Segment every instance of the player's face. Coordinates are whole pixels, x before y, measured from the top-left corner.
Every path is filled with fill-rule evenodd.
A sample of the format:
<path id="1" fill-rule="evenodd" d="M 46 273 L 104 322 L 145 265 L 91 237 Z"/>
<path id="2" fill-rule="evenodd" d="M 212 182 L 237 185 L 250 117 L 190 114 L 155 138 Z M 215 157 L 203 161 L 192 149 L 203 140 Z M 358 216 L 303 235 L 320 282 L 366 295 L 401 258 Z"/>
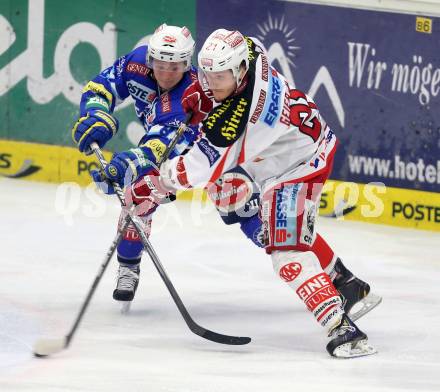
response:
<path id="1" fill-rule="evenodd" d="M 182 78 L 185 71 L 185 66 L 184 62 L 168 62 L 157 60 L 155 59 L 152 64 L 152 68 L 156 79 L 159 85 L 162 89 L 169 90 L 176 86 Z"/>
<path id="2" fill-rule="evenodd" d="M 205 72 L 204 74 L 209 88 L 212 92 L 216 101 L 221 101 L 225 99 L 231 95 L 235 91 L 237 86 L 236 81 L 231 70 L 225 70 L 227 71 L 213 72 Z"/>

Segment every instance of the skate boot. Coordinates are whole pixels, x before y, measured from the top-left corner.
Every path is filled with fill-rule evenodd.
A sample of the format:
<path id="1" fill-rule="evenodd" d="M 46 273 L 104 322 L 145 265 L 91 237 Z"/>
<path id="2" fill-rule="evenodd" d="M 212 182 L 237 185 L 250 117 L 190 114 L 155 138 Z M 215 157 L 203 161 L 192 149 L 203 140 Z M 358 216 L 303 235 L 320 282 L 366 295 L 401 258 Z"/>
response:
<path id="1" fill-rule="evenodd" d="M 352 358 L 369 355 L 377 353 L 377 350 L 368 345 L 368 340 L 367 335 L 360 330 L 350 319 L 345 313 L 342 317 L 341 322 L 334 328 L 330 331 L 329 336 L 331 339 L 326 348 L 329 354 L 334 357 L 341 358 Z"/>
<path id="2" fill-rule="evenodd" d="M 382 298 L 370 292 L 370 288 L 369 284 L 356 277 L 343 265 L 342 261 L 338 258 L 330 275 L 336 288 L 341 295 L 343 302 L 343 307 L 345 312 L 353 322 L 357 320 L 381 303 Z"/>
<path id="3" fill-rule="evenodd" d="M 131 264 L 120 263 L 118 272 L 117 285 L 116 289 L 113 292 L 113 298 L 118 301 L 132 301 L 133 299 L 138 285 L 140 269 L 138 264 L 131 265 Z"/>

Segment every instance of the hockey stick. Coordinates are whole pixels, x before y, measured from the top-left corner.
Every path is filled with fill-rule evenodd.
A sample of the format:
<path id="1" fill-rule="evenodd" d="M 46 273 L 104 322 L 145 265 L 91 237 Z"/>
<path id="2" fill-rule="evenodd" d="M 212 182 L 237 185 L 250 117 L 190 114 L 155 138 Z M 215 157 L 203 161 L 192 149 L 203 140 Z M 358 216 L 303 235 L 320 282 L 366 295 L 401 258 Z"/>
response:
<path id="1" fill-rule="evenodd" d="M 99 269 L 76 318 L 68 334 L 64 338 L 50 339 L 40 339 L 35 343 L 33 352 L 36 357 L 44 357 L 59 352 L 68 347 L 81 321 L 95 291 L 121 239 L 124 232 L 127 228 L 131 220 L 128 213 L 124 223 L 118 231 L 116 236 L 109 249 Z M 182 123 L 171 142 L 168 146 L 160 160 L 159 165 L 168 157 L 180 137 L 183 133 L 185 129 L 184 123 Z M 92 143 L 92 152 L 96 153 L 102 167 L 106 167 L 107 163 L 103 155 L 96 143 Z M 118 184 L 112 184 L 119 199 L 122 205 L 125 206 L 124 194 Z M 190 119 L 188 115 L 185 123 Z"/>
<path id="2" fill-rule="evenodd" d="M 129 211 L 122 227 L 118 232 L 106 255 L 81 307 L 72 327 L 67 335 L 63 338 L 41 339 L 36 342 L 34 346 L 34 355 L 37 357 L 43 357 L 60 352 L 69 346 L 74 335 L 97 287 L 114 253 L 116 248 L 122 237 L 122 234 L 126 229 L 131 221 L 132 222 L 142 240 L 144 246 L 169 291 L 181 314 L 189 328 L 192 332 L 204 338 L 221 344 L 240 345 L 249 343 L 251 339 L 247 337 L 237 337 L 220 334 L 206 329 L 197 324 L 191 317 L 167 275 L 163 267 L 148 238 L 142 228 L 142 224 L 137 216 L 134 215 Z M 185 124 L 189 118 L 188 116 L 187 120 L 179 126 L 175 136 L 165 151 L 158 163 L 159 167 L 167 158 L 186 128 Z M 96 143 L 92 143 L 92 148 L 97 156 L 102 168 L 106 167 L 107 163 L 101 151 Z M 117 183 L 113 184 L 116 193 L 123 207 L 125 206 L 124 196 L 122 190 Z"/>
<path id="3" fill-rule="evenodd" d="M 190 330 L 194 333 L 204 338 L 221 344 L 238 345 L 248 344 L 251 340 L 249 337 L 239 337 L 220 334 L 206 329 L 197 324 L 191 317 L 169 278 L 147 236 L 142 228 L 142 224 L 139 218 L 135 215 L 129 212 L 126 219 L 132 222 L 141 239 L 145 249 L 149 255 L 151 259 L 172 297 L 176 305 Z M 159 168 L 166 158 L 175 146 L 178 140 L 185 129 L 185 123 L 182 123 L 176 133 L 176 137 L 167 148 L 158 163 Z M 104 169 L 107 163 L 98 146 L 92 144 L 92 148 L 97 156 L 101 166 Z M 125 206 L 125 201 L 121 192 L 115 191 L 119 199 L 122 206 Z M 117 184 L 112 184 L 116 189 L 121 187 Z"/>

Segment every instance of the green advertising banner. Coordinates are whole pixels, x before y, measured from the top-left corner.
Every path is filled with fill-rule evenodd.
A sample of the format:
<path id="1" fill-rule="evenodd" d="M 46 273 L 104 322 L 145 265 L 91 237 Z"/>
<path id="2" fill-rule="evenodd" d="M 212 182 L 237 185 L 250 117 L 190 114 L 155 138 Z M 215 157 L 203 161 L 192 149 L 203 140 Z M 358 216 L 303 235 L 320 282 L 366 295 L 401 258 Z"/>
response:
<path id="1" fill-rule="evenodd" d="M 129 52 L 136 46 L 146 42 L 149 36 L 157 26 L 164 22 L 173 25 L 185 25 L 195 34 L 195 0 L 159 0 L 153 1 L 131 0 L 108 0 L 63 2 L 52 0 L 0 0 L 0 139 L 23 141 L 72 146 L 70 130 L 77 116 L 82 87 L 101 70 L 111 65 L 116 58 Z M 108 145 L 109 149 L 124 149 L 138 142 L 143 127 L 138 123 L 131 103 L 127 101 L 117 108 L 116 115 L 120 121 L 120 132 Z"/>

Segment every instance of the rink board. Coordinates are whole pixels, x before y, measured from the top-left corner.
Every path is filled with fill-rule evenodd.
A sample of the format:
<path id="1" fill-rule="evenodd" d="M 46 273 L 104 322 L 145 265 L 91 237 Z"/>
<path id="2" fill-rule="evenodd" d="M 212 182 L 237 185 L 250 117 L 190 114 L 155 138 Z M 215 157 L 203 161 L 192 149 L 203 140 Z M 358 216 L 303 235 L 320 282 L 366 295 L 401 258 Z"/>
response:
<path id="1" fill-rule="evenodd" d="M 99 167 L 95 156 L 86 156 L 74 148 L 51 145 L 32 143 L 0 140 L 0 175 L 12 178 L 17 178 L 54 183 L 68 182 L 72 181 L 84 186 L 92 182 L 88 171 Z M 106 152 L 104 154 L 107 159 L 111 158 L 112 153 Z"/>
<path id="2" fill-rule="evenodd" d="M 330 180 L 325 185 L 321 201 L 321 214 L 335 217 L 339 219 L 355 220 L 404 227 L 418 228 L 427 230 L 440 231 L 440 193 L 395 188 L 386 186 L 382 183 L 359 184 L 348 182 Z M 0 140 L 0 175 L 7 177 L 54 183 L 75 182 L 84 187 L 92 182 L 88 171 L 99 167 L 94 156 L 87 157 L 73 148 L 22 142 Z M 206 200 L 206 196 L 202 190 L 180 193 L 179 198 L 187 200 Z M 111 152 L 105 152 L 106 159 L 110 159 Z"/>

